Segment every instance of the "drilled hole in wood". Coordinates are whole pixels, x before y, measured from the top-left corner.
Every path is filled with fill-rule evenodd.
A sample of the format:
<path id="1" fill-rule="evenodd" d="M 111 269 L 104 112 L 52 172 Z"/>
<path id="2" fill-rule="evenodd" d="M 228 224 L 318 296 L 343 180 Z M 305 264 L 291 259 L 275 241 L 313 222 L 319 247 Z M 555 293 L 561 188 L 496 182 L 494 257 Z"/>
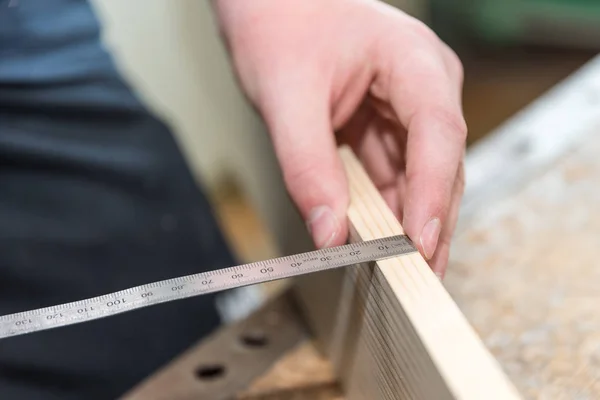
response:
<path id="1" fill-rule="evenodd" d="M 198 367 L 195 372 L 197 378 L 201 380 L 215 380 L 221 378 L 225 375 L 226 369 L 224 365 L 218 364 L 209 364 L 211 365 L 206 365 Z"/>
<path id="2" fill-rule="evenodd" d="M 254 331 L 252 332 L 244 333 L 240 339 L 243 344 L 248 347 L 255 348 L 259 348 L 267 346 L 269 342 L 267 335 L 261 331 Z"/>

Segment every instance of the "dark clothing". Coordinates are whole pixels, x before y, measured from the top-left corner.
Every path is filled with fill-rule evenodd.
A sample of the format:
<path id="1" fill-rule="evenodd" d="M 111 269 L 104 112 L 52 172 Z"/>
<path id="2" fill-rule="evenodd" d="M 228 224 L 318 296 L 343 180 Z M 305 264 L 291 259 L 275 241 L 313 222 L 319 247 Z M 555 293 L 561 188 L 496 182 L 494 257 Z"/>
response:
<path id="1" fill-rule="evenodd" d="M 86 298 L 149 282 L 230 265 L 234 262 L 218 229 L 207 202 L 196 185 L 167 126 L 150 114 L 120 77 L 108 53 L 101 47 L 98 22 L 87 2 L 79 0 L 0 0 L 0 315 Z M 156 306 L 87 323 L 0 340 L 0 399 L 114 399 L 216 327 L 219 321 L 212 296 L 203 296 Z"/>

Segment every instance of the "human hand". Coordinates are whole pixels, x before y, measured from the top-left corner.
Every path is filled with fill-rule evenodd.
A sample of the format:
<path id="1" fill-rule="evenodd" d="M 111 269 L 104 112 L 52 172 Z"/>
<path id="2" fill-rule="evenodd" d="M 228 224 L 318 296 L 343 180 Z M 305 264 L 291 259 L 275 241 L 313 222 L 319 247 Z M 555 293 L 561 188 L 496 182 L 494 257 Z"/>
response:
<path id="1" fill-rule="evenodd" d="M 450 242 L 455 226 L 464 184 L 462 164 L 467 130 L 461 110 L 462 66 L 455 54 L 423 23 L 392 7 L 375 0 L 215 0 L 220 26 L 226 40 L 239 80 L 247 95 L 261 113 L 268 127 L 287 189 L 309 227 L 316 246 L 323 247 L 344 244 L 348 231 L 346 215 L 349 198 L 346 178 L 336 150 L 340 141 L 350 144 L 389 205 L 436 274 L 443 276 L 448 259 Z"/>

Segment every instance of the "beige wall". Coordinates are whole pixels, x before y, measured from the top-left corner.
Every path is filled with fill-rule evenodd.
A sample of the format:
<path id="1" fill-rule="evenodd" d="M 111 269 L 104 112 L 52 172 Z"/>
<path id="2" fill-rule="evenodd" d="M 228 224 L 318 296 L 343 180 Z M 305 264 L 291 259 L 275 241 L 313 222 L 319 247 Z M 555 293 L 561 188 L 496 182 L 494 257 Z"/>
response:
<path id="1" fill-rule="evenodd" d="M 104 41 L 115 57 L 120 69 L 148 105 L 167 120 L 173 128 L 193 170 L 209 190 L 226 174 L 231 174 L 239 182 L 271 229 L 278 231 L 282 215 L 293 215 L 291 206 L 287 200 L 265 130 L 260 119 L 248 105 L 237 86 L 216 28 L 208 1 L 188 0 L 93 0 L 104 27 Z"/>
<path id="2" fill-rule="evenodd" d="M 123 72 L 149 106 L 166 119 L 174 129 L 194 168 L 208 184 L 212 184 L 226 168 L 234 163 L 238 150 L 232 141 L 261 133 L 260 123 L 246 105 L 235 84 L 224 50 L 216 33 L 208 1 L 186 0 L 94 0 L 97 11 L 103 22 L 105 44 L 110 48 Z"/>

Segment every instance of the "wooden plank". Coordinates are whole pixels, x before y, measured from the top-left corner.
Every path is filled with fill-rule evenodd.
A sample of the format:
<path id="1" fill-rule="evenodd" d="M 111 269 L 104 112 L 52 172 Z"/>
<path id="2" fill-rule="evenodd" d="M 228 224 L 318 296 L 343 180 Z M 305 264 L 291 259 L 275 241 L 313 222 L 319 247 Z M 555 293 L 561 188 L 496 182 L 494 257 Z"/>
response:
<path id="1" fill-rule="evenodd" d="M 298 295 L 313 326 L 343 383 L 346 396 L 350 399 L 458 399 L 462 400 L 499 399 L 518 399 L 519 395 L 437 278 L 419 253 L 378 262 L 373 265 L 356 267 L 334 272 L 303 277 L 298 283 Z M 391 212 L 350 149 L 344 146 L 339 150 L 349 180 L 351 199 L 348 215 L 351 227 L 351 241 L 367 240 L 403 233 L 403 229 Z"/>

